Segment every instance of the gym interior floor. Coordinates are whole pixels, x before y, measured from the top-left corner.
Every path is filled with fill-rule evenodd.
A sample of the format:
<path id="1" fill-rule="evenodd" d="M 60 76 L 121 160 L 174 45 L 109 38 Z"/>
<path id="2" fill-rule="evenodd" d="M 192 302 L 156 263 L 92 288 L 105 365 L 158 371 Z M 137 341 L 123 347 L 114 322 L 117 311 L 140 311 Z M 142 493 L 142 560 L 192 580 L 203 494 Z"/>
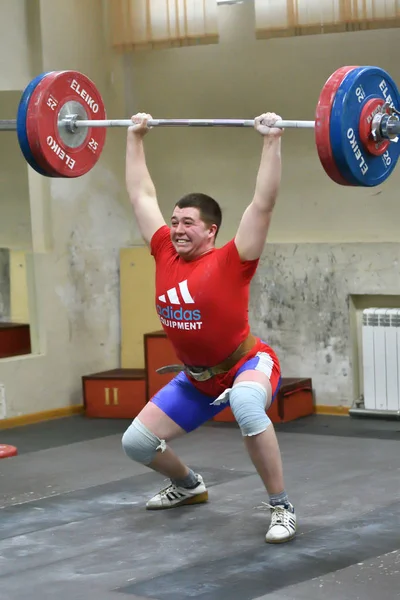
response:
<path id="1" fill-rule="evenodd" d="M 268 498 L 245 452 L 237 427 L 229 424 L 210 424 L 171 444 L 190 465 L 203 474 L 210 490 L 208 504 L 156 512 L 145 511 L 144 502 L 165 483 L 162 477 L 130 461 L 122 452 L 120 438 L 129 421 L 90 419 L 78 416 L 0 432 L 1 443 L 16 445 L 20 455 L 0 461 L 0 600 L 78 600 L 82 599 L 173 600 L 196 598 L 203 600 L 317 600 L 393 600 L 400 597 L 400 422 L 345 417 L 312 416 L 276 427 L 280 441 L 288 490 L 297 510 L 299 526 L 297 539 L 284 545 L 269 545 L 263 542 L 270 516 L 263 504 Z"/>

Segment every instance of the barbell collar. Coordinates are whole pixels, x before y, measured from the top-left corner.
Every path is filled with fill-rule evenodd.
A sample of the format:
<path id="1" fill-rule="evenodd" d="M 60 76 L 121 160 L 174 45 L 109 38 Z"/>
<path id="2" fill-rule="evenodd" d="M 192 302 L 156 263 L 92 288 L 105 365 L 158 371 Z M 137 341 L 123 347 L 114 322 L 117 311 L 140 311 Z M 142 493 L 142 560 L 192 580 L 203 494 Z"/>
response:
<path id="1" fill-rule="evenodd" d="M 397 141 L 397 138 L 400 133 L 400 122 L 399 118 L 395 115 L 391 115 L 389 116 L 384 116 L 380 124 L 381 134 L 384 139 L 388 139 L 392 141 Z"/>

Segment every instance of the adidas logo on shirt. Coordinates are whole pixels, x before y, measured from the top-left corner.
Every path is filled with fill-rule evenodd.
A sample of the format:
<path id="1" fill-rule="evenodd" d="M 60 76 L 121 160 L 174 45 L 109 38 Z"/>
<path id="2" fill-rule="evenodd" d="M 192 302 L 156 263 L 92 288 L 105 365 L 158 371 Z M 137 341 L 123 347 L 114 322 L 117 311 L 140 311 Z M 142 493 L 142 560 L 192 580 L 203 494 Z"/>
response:
<path id="1" fill-rule="evenodd" d="M 202 326 L 202 318 L 200 310 L 196 309 L 194 310 L 186 309 L 183 305 L 189 305 L 195 303 L 189 291 L 187 281 L 179 282 L 178 286 L 167 290 L 166 294 L 158 296 L 158 300 L 156 307 L 161 323 L 168 327 L 188 330 L 191 329 L 200 329 Z M 181 308 L 174 308 L 179 305 Z"/>
<path id="2" fill-rule="evenodd" d="M 183 281 L 178 284 L 180 293 L 184 303 L 193 305 L 194 301 L 189 291 L 188 287 L 187 280 Z M 175 287 L 168 290 L 166 294 L 171 304 L 177 304 L 177 305 L 181 304 L 180 300 L 178 296 L 177 290 Z M 165 303 L 167 302 L 165 294 L 158 297 L 158 301 Z"/>

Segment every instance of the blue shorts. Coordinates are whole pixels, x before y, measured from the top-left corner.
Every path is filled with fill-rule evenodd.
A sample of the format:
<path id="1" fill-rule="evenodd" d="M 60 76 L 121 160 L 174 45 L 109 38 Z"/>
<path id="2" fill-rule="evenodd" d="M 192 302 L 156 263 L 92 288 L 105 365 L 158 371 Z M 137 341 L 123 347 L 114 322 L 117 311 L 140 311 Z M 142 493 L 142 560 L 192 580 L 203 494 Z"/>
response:
<path id="1" fill-rule="evenodd" d="M 229 405 L 229 401 L 216 405 L 211 404 L 216 399 L 207 395 L 195 387 L 183 371 L 182 371 L 150 399 L 155 404 L 176 423 L 187 432 L 191 432 L 218 414 Z M 272 389 L 272 401 L 276 398 L 281 383 L 280 370 L 267 353 L 260 352 L 240 367 L 235 375 L 235 378 L 246 370 L 258 370 L 266 373 L 270 380 Z"/>

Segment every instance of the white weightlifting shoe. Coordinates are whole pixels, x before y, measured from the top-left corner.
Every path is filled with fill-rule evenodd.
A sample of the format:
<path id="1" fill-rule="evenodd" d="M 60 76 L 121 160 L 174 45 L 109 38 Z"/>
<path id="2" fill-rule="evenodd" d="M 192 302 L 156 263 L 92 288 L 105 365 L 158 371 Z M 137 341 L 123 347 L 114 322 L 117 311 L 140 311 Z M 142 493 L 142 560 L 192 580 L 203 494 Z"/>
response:
<path id="1" fill-rule="evenodd" d="M 271 510 L 271 520 L 269 528 L 265 537 L 266 543 L 283 543 L 291 540 L 295 537 L 296 531 L 296 525 L 297 521 L 293 505 L 289 503 L 289 507 L 287 508 L 283 505 L 272 506 L 267 504 Z"/>
<path id="2" fill-rule="evenodd" d="M 201 475 L 197 474 L 198 483 L 196 487 L 190 489 L 176 486 L 172 483 L 150 499 L 146 505 L 146 510 L 159 510 L 178 507 L 180 506 L 203 503 L 208 501 L 208 491 Z"/>

